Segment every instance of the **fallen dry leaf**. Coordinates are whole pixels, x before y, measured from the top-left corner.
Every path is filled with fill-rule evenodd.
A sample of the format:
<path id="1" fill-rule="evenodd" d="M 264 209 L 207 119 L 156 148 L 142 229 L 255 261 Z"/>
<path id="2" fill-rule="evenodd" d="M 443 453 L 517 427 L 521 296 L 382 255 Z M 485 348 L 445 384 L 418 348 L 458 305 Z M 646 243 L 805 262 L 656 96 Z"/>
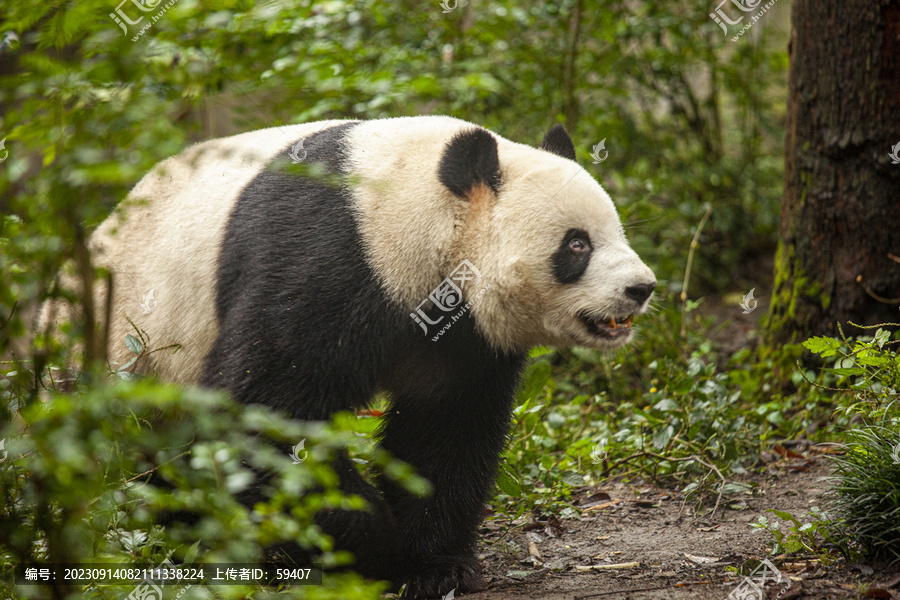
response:
<path id="1" fill-rule="evenodd" d="M 802 455 L 781 445 L 774 445 L 772 449 L 783 457 L 788 458 L 802 458 Z"/>
<path id="2" fill-rule="evenodd" d="M 778 600 L 793 600 L 801 597 L 806 593 L 801 584 L 793 584 L 787 591 L 783 593 L 776 587 L 768 589 L 767 598 L 778 598 Z"/>
<path id="3" fill-rule="evenodd" d="M 536 572 L 528 571 L 513 570 L 506 573 L 506 577 L 517 580 L 524 580 L 532 576 Z"/>
<path id="4" fill-rule="evenodd" d="M 819 561 L 816 559 L 809 559 L 802 562 L 783 562 L 783 569 L 790 571 L 795 571 L 804 569 L 808 569 L 819 565 Z"/>
<path id="5" fill-rule="evenodd" d="M 640 562 L 626 562 L 628 563 L 623 563 L 604 565 L 590 565 L 584 566 L 578 565 L 574 566 L 577 571 L 584 572 L 596 570 L 622 570 L 640 567 Z"/>
<path id="6" fill-rule="evenodd" d="M 687 553 L 683 553 L 686 558 L 693 562 L 697 564 L 705 564 L 716 563 L 719 559 L 712 557 L 708 557 L 693 555 Z"/>
<path id="7" fill-rule="evenodd" d="M 560 537 L 565 531 L 561 521 L 556 515 L 550 515 L 545 526 L 544 533 L 550 537 Z"/>
<path id="8" fill-rule="evenodd" d="M 622 554 L 622 551 L 610 551 L 591 557 L 595 560 L 600 561 L 605 560 L 614 555 Z"/>
<path id="9" fill-rule="evenodd" d="M 581 500 L 581 504 L 584 505 L 606 501 L 610 500 L 612 498 L 608 493 L 600 491 L 592 494 Z"/>
<path id="10" fill-rule="evenodd" d="M 599 510 L 612 507 L 624 501 L 617 499 L 611 501 L 602 503 L 594 506 L 589 507 L 584 509 L 584 511 Z"/>

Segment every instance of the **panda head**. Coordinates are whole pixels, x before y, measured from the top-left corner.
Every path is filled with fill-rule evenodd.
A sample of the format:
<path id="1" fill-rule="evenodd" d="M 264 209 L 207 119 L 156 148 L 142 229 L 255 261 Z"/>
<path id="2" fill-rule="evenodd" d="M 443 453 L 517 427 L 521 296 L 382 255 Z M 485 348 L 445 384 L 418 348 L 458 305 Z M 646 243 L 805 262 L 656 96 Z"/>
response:
<path id="1" fill-rule="evenodd" d="M 507 141 L 481 128 L 461 129 L 444 146 L 438 169 L 438 180 L 453 197 L 453 231 L 446 253 L 445 270 L 465 259 L 477 266 L 483 276 L 474 289 L 466 290 L 467 297 L 475 299 L 471 311 L 481 332 L 494 346 L 520 352 L 536 345 L 582 346 L 600 349 L 618 348 L 633 338 L 632 319 L 646 310 L 656 283 L 654 274 L 628 245 L 620 219 L 608 194 L 575 160 L 574 143 L 560 124 L 549 131 L 538 149 Z"/>

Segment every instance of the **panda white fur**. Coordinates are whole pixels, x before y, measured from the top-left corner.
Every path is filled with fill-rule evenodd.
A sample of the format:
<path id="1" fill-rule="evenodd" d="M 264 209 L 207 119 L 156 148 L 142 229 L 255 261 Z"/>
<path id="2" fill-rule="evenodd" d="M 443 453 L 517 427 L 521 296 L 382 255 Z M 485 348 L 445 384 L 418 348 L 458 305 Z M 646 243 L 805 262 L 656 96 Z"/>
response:
<path id="1" fill-rule="evenodd" d="M 373 512 L 329 513 L 321 518 L 321 526 L 357 557 L 355 568 L 365 575 L 407 584 L 411 594 L 429 597 L 479 589 L 480 579 L 474 552 L 475 534 L 509 427 L 514 390 L 529 348 L 541 344 L 612 349 L 632 338 L 631 315 L 644 312 L 656 282 L 653 274 L 629 246 L 612 201 L 598 183 L 575 162 L 574 145 L 562 126 L 553 127 L 538 149 L 507 140 L 478 126 L 449 117 L 414 117 L 367 121 L 330 121 L 262 130 L 198 144 L 156 166 L 90 240 L 97 261 L 114 274 L 110 343 L 112 360 L 127 361 L 124 337 L 133 330 L 128 318 L 148 333 L 153 347 L 180 344 L 179 353 L 157 352 L 145 358 L 138 369 L 177 382 L 223 388 L 244 403 L 262 403 L 304 419 L 325 419 L 337 411 L 364 406 L 377 390 L 387 391 L 392 400 L 380 443 L 435 484 L 432 496 L 417 499 L 385 481 L 377 491 L 362 480 L 348 461 L 337 465 L 344 488 L 370 500 Z M 306 163 L 323 166 L 331 178 L 306 177 L 290 169 L 290 149 L 301 139 Z M 463 264 L 478 276 L 447 284 Z"/>

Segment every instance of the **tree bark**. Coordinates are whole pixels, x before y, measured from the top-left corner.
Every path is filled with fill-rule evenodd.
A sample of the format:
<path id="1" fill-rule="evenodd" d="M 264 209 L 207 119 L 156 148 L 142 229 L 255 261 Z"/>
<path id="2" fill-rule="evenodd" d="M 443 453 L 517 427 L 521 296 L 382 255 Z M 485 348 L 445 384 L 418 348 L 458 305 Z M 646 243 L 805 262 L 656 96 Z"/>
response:
<path id="1" fill-rule="evenodd" d="M 573 132 L 577 127 L 577 123 L 580 113 L 579 101 L 577 97 L 576 72 L 576 66 L 582 29 L 583 7 L 583 0 L 577 0 L 574 7 L 569 26 L 571 36 L 571 40 L 563 66 L 563 74 L 564 102 L 563 111 L 565 118 L 565 125 L 568 131 Z"/>
<path id="2" fill-rule="evenodd" d="M 900 255 L 900 164 L 892 164 L 889 152 L 900 140 L 900 0 L 793 0 L 790 69 L 785 148 L 785 187 L 775 268 L 775 283 L 765 334 L 770 346 L 801 341 L 812 335 L 836 333 L 837 323 L 871 324 L 900 321 L 900 263 L 891 257 Z"/>

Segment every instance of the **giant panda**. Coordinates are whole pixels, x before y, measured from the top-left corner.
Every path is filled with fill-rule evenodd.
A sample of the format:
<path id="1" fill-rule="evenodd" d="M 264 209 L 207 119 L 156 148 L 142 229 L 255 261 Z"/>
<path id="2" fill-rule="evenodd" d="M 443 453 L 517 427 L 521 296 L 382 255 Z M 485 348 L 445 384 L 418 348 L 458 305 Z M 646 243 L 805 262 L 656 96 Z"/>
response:
<path id="1" fill-rule="evenodd" d="M 406 585 L 410 596 L 431 597 L 480 589 L 482 584 L 474 551 L 476 532 L 510 426 L 513 396 L 529 350 L 536 345 L 583 346 L 604 350 L 620 347 L 633 337 L 632 318 L 645 310 L 656 284 L 654 275 L 630 247 L 610 196 L 575 160 L 574 144 L 561 124 L 549 130 L 538 148 L 512 142 L 479 126 L 450 117 L 426 116 L 362 121 L 328 121 L 266 129 L 200 143 L 156 166 L 93 235 L 89 244 L 96 262 L 113 272 L 110 358 L 123 364 L 131 354 L 123 343 L 133 323 L 148 333 L 153 347 L 180 344 L 179 353 L 157 352 L 142 358 L 136 369 L 170 381 L 225 389 L 242 403 L 262 403 L 299 419 L 318 420 L 365 405 L 379 391 L 392 400 L 379 443 L 433 483 L 433 494 L 418 498 L 385 481 L 377 489 L 364 481 L 348 461 L 336 465 L 344 488 L 369 500 L 371 512 L 331 512 L 321 518 L 321 527 L 355 555 L 355 569 L 366 576 Z"/>

